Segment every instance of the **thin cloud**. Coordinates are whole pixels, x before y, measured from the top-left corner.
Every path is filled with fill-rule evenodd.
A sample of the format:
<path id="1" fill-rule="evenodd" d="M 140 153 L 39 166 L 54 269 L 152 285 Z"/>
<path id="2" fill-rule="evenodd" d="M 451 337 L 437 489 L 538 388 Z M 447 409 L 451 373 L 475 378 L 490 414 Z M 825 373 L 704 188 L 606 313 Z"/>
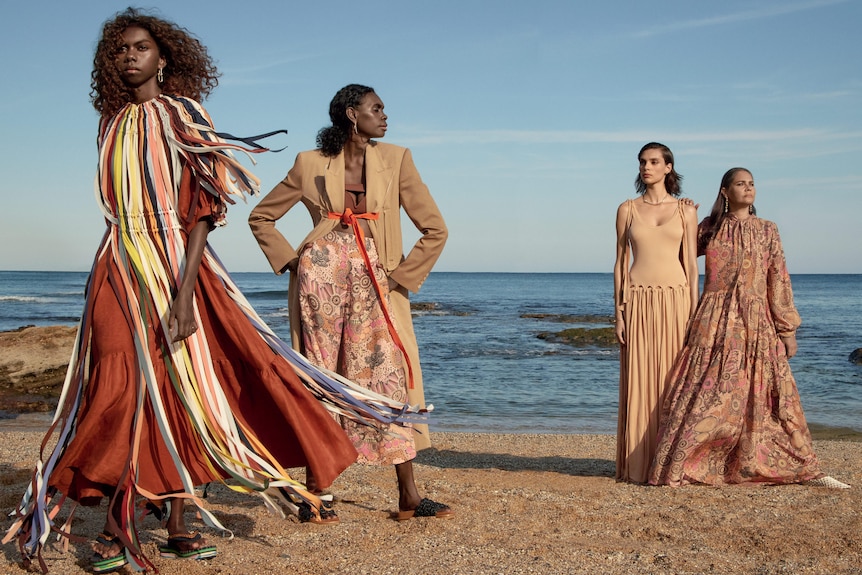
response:
<path id="1" fill-rule="evenodd" d="M 780 86 L 763 82 L 757 83 L 711 86 L 680 86 L 673 91 L 639 91 L 618 95 L 598 95 L 581 97 L 584 101 L 607 102 L 650 102 L 678 104 L 703 102 L 717 99 L 719 93 L 724 100 L 765 103 L 794 102 L 816 102 L 845 100 L 859 97 L 860 92 L 854 88 L 840 89 L 818 92 L 800 92 L 796 90 L 784 89 Z"/>
<path id="2" fill-rule="evenodd" d="M 244 78 L 244 80 L 253 83 L 259 79 L 264 83 L 271 79 L 271 74 L 266 74 L 266 77 L 256 78 L 255 76 L 264 72 L 268 72 L 273 69 L 295 64 L 301 62 L 318 59 L 324 56 L 324 54 L 302 54 L 293 56 L 270 59 L 265 56 L 261 55 L 257 57 L 257 64 L 252 64 L 244 63 L 235 65 L 227 64 L 218 66 L 223 78 Z"/>
<path id="3" fill-rule="evenodd" d="M 402 130 L 403 138 L 413 145 L 464 144 L 577 144 L 604 143 L 635 143 L 649 141 L 655 138 L 655 130 L 640 132 L 624 132 L 556 130 L 460 130 L 411 132 Z M 862 138 L 862 131 L 840 132 L 818 129 L 800 128 L 784 130 L 753 130 L 694 132 L 662 132 L 662 138 L 667 141 L 682 142 L 749 142 L 782 141 L 801 139 L 810 143 L 816 141 L 852 140 Z"/>
<path id="4" fill-rule="evenodd" d="M 769 179 L 770 186 L 776 189 L 787 190 L 820 190 L 827 189 L 833 192 L 856 192 L 862 188 L 862 176 L 855 175 L 826 177 L 819 176 L 805 177 L 779 178 Z"/>
<path id="5" fill-rule="evenodd" d="M 763 19 L 803 11 L 822 8 L 828 6 L 844 3 L 848 0 L 817 0 L 817 1 L 792 4 L 778 4 L 765 8 L 699 19 L 667 23 L 634 33 L 633 38 L 644 38 L 686 30 L 718 26 L 733 23 Z"/>
<path id="6" fill-rule="evenodd" d="M 803 94 L 799 97 L 804 100 L 815 101 L 832 100 L 854 98 L 858 96 L 858 93 L 846 90 L 835 90 L 837 91 Z"/>

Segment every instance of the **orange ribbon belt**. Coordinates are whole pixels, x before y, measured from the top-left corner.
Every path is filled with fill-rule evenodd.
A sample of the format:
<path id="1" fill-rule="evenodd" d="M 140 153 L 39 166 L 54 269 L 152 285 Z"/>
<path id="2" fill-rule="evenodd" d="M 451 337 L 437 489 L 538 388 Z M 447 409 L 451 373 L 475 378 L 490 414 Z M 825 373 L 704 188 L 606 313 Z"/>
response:
<path id="1" fill-rule="evenodd" d="M 408 387 L 413 390 L 414 386 L 413 372 L 409 357 L 396 329 L 384 294 L 373 270 L 365 245 L 365 236 L 359 222 L 360 219 L 371 220 L 378 220 L 379 213 L 364 213 L 356 214 L 349 207 L 343 213 L 329 212 L 328 219 L 338 219 L 343 225 L 351 227 L 357 240 L 358 248 L 362 255 L 381 305 L 382 310 L 387 323 L 388 330 L 395 344 L 402 353 L 407 366 L 408 378 Z"/>

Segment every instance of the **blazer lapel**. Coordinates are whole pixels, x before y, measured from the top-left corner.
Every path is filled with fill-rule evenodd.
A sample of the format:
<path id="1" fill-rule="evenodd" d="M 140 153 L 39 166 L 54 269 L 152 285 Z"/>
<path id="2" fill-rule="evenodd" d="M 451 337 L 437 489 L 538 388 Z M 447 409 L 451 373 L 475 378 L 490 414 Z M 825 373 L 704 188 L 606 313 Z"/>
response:
<path id="1" fill-rule="evenodd" d="M 393 173 L 392 168 L 388 165 L 376 146 L 370 144 L 366 149 L 365 159 L 366 163 L 365 168 L 367 209 L 369 212 L 376 213 L 382 211 L 388 190 L 390 186 Z"/>
<path id="2" fill-rule="evenodd" d="M 344 167 L 344 154 L 343 150 L 337 157 L 331 158 L 327 165 L 324 177 L 324 191 L 333 212 L 338 213 L 343 213 L 344 209 L 345 182 Z"/>

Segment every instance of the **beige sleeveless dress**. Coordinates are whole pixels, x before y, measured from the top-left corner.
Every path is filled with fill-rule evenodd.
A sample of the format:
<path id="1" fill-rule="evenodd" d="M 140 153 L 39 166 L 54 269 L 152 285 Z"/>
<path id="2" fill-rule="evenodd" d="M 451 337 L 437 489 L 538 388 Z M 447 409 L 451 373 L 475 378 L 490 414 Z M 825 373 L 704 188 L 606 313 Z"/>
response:
<path id="1" fill-rule="evenodd" d="M 633 260 L 629 273 L 624 277 L 625 303 L 626 345 L 621 348 L 619 414 L 617 439 L 616 480 L 645 483 L 656 448 L 660 411 L 666 388 L 666 378 L 683 343 L 692 303 L 687 279 L 681 259 L 684 231 L 682 208 L 678 203 L 676 214 L 664 224 L 657 226 L 646 225 L 639 217 L 637 208 L 629 201 L 630 211 L 628 234 Z"/>

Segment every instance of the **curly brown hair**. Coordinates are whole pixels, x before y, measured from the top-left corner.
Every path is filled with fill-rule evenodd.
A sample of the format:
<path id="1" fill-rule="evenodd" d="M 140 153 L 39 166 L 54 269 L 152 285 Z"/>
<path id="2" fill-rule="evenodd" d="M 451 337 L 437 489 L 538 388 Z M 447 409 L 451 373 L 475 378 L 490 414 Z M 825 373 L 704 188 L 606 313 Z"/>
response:
<path id="1" fill-rule="evenodd" d="M 122 43 L 122 34 L 128 27 L 138 27 L 148 31 L 158 46 L 160 54 L 167 62 L 163 70 L 164 81 L 161 85 L 163 93 L 187 97 L 199 101 L 204 100 L 218 84 L 219 73 L 205 46 L 187 30 L 173 23 L 130 7 L 105 22 L 95 53 L 93 70 L 91 74 L 91 87 L 90 98 L 95 108 L 103 117 L 112 115 L 132 100 L 131 92 L 122 80 L 115 64 L 116 55 Z"/>

